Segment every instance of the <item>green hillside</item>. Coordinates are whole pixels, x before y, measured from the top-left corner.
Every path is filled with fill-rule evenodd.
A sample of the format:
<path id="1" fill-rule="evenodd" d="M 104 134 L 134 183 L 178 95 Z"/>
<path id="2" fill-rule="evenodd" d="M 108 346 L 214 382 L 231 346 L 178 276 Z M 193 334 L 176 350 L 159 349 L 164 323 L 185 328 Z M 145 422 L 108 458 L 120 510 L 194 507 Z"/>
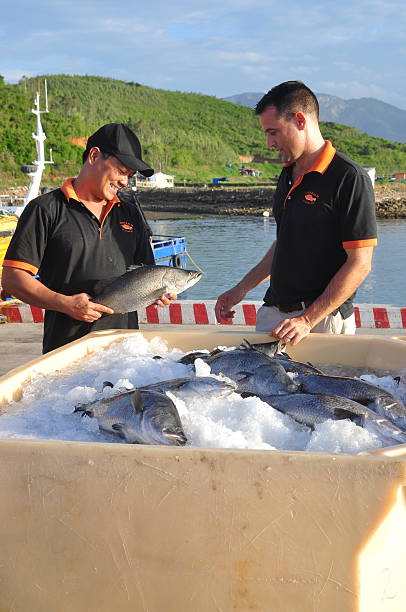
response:
<path id="1" fill-rule="evenodd" d="M 134 129 L 142 142 L 145 159 L 155 168 L 175 175 L 177 180 L 207 181 L 216 176 L 228 176 L 235 181 L 239 164 L 238 156 L 257 154 L 267 156 L 273 155 L 265 144 L 265 138 L 251 109 L 201 94 L 174 92 L 155 89 L 133 82 L 129 83 L 101 77 L 56 75 L 22 80 L 16 85 L 5 84 L 0 76 L 0 182 L 4 185 L 10 181 L 22 183 L 26 180 L 20 170 L 21 165 L 28 163 L 35 157 L 34 144 L 31 133 L 35 128 L 35 116 L 28 111 L 33 105 L 34 95 L 38 89 L 43 93 L 43 81 L 47 78 L 50 115 L 43 115 L 43 126 L 47 136 L 46 150 L 52 146 L 55 165 L 46 168 L 47 183 L 59 182 L 62 177 L 75 175 L 81 164 L 82 147 L 72 143 L 72 139 L 86 138 L 101 125 L 108 122 L 124 122 Z M 356 129 L 332 123 L 326 123 L 321 125 L 324 136 L 331 139 L 337 148 L 365 166 L 376 166 L 378 174 L 389 174 L 406 169 L 406 144 L 395 143 L 363 134 Z M 261 180 L 279 174 L 280 164 L 252 164 L 262 171 Z M 226 164 L 233 164 L 232 172 L 226 172 Z"/>

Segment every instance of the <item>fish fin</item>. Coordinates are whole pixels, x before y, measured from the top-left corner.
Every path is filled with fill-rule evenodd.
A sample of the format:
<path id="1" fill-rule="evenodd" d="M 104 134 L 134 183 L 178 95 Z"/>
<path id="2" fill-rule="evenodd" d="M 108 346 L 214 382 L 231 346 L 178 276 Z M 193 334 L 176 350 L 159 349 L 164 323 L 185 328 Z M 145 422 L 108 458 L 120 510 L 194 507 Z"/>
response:
<path id="1" fill-rule="evenodd" d="M 154 304 L 154 303 L 164 295 L 171 292 L 168 287 L 163 287 L 151 292 L 149 295 L 149 300 L 145 302 L 146 306 Z"/>
<path id="2" fill-rule="evenodd" d="M 94 415 L 93 410 L 89 409 L 89 404 L 84 404 L 80 403 L 75 405 L 73 413 L 75 413 L 80 412 L 82 417 L 86 416 L 93 417 Z"/>
<path id="3" fill-rule="evenodd" d="M 86 404 L 77 404 L 74 408 L 74 413 L 80 412 L 82 418 L 86 416 L 90 417 L 91 419 L 94 415 L 94 413 L 92 409 L 86 408 Z"/>
<path id="4" fill-rule="evenodd" d="M 165 428 L 162 432 L 166 439 L 173 440 L 173 441 L 176 445 L 180 446 L 181 445 L 185 445 L 187 441 L 187 438 L 183 431 L 173 431 L 169 429 Z"/>
<path id="5" fill-rule="evenodd" d="M 136 388 L 131 396 L 131 403 L 136 413 L 140 413 L 143 412 L 143 405 L 140 391 Z"/>
<path id="6" fill-rule="evenodd" d="M 397 377 L 393 377 L 393 379 L 399 386 L 400 382 L 400 376 L 395 376 Z"/>
<path id="7" fill-rule="evenodd" d="M 95 298 L 102 293 L 105 289 L 119 278 L 120 277 L 116 277 L 108 279 L 100 280 L 95 283 L 93 287 L 92 296 L 93 294 L 93 299 Z"/>
<path id="8" fill-rule="evenodd" d="M 207 360 L 208 359 L 214 357 L 217 355 L 218 355 L 224 351 L 218 347 L 209 352 Z"/>
<path id="9" fill-rule="evenodd" d="M 356 414 L 344 408 L 337 408 L 333 410 L 334 414 L 334 415 L 338 420 L 349 419 L 354 422 L 359 421 L 360 419 L 360 415 L 362 418 L 362 415 Z"/>
<path id="10" fill-rule="evenodd" d="M 278 344 L 276 351 L 276 354 L 284 354 L 284 350 L 287 344 L 285 340 L 281 339 Z"/>
<path id="11" fill-rule="evenodd" d="M 236 373 L 236 378 L 238 375 L 238 382 L 249 380 L 253 375 L 251 372 L 244 371 L 240 371 Z M 241 374 L 241 378 L 240 376 Z"/>
<path id="12" fill-rule="evenodd" d="M 242 342 L 238 348 L 239 349 L 252 349 L 253 347 L 253 346 L 248 340 L 244 338 Z"/>
<path id="13" fill-rule="evenodd" d="M 126 272 L 129 272 L 135 270 L 139 268 L 144 267 L 144 264 L 132 264 L 126 268 Z"/>

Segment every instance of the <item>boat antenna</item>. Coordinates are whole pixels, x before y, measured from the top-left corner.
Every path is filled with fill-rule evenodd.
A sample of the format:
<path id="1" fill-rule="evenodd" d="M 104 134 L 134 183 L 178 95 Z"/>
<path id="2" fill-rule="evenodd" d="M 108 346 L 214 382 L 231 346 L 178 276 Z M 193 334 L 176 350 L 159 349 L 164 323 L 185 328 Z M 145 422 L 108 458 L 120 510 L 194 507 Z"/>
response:
<path id="1" fill-rule="evenodd" d="M 34 102 L 34 108 L 30 110 L 36 117 L 36 133 L 31 134 L 36 143 L 37 159 L 30 164 L 22 168 L 25 173 L 32 178 L 22 207 L 16 207 L 16 214 L 20 216 L 26 205 L 33 199 L 39 195 L 40 184 L 43 172 L 46 164 L 53 164 L 52 153 L 52 149 L 50 149 L 50 159 L 45 161 L 44 144 L 46 137 L 42 127 L 40 115 L 49 112 L 48 105 L 47 82 L 45 79 L 45 110 L 40 110 L 40 94 L 37 90 Z"/>

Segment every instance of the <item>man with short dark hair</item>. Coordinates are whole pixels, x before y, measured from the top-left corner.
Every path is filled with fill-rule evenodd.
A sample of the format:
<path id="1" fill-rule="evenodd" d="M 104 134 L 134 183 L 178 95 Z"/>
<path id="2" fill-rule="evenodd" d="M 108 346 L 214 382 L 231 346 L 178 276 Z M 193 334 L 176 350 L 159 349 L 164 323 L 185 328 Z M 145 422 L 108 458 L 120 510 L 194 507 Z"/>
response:
<path id="1" fill-rule="evenodd" d="M 275 337 L 296 344 L 310 332 L 339 333 L 355 333 L 355 320 L 352 301 L 356 291 L 370 271 L 374 246 L 377 242 L 374 195 L 371 180 L 365 171 L 353 161 L 335 150 L 331 142 L 324 140 L 319 127 L 319 106 L 315 94 L 300 81 L 288 81 L 273 88 L 259 101 L 255 110 L 270 147 L 276 148 L 284 165 L 274 196 L 273 213 L 277 226 L 277 238 L 263 258 L 236 286 L 219 296 L 215 309 L 217 320 L 233 316 L 232 308 L 253 288 L 270 277 L 270 285 L 264 298 L 264 304 L 257 313 L 257 331 L 268 332 Z"/>
<path id="2" fill-rule="evenodd" d="M 2 280 L 3 294 L 12 295 L 32 305 L 45 309 L 43 352 L 47 352 L 96 330 L 113 328 L 138 329 L 137 313 L 114 314 L 111 309 L 91 300 L 95 283 L 120 276 L 133 264 L 155 264 L 147 229 L 139 209 L 126 198 L 119 199 L 118 191 L 127 186 L 129 178 L 137 171 L 147 177 L 155 173 L 142 159 L 141 146 L 137 137 L 127 126 L 119 123 L 112 123 L 103 126 L 89 138 L 83 157 L 83 166 L 76 178 L 67 180 L 62 187 L 32 200 L 22 213 L 4 259 Z M 156 302 L 159 306 L 168 305 L 177 296 L 171 293 Z"/>

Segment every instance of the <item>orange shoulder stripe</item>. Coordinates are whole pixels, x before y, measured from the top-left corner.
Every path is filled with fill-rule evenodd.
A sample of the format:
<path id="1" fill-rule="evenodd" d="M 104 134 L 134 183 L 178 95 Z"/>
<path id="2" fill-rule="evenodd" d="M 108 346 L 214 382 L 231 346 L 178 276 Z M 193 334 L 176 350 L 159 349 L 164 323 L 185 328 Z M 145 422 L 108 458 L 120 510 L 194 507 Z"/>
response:
<path id="1" fill-rule="evenodd" d="M 4 260 L 2 265 L 4 266 L 2 267 L 9 267 L 24 270 L 31 273 L 32 275 L 36 275 L 38 271 L 38 268 L 28 263 L 19 261 L 9 260 Z"/>
<path id="2" fill-rule="evenodd" d="M 373 238 L 371 239 L 367 239 L 352 241 L 343 242 L 342 244 L 343 248 L 354 248 L 365 247 L 376 246 L 377 244 L 377 238 Z"/>

